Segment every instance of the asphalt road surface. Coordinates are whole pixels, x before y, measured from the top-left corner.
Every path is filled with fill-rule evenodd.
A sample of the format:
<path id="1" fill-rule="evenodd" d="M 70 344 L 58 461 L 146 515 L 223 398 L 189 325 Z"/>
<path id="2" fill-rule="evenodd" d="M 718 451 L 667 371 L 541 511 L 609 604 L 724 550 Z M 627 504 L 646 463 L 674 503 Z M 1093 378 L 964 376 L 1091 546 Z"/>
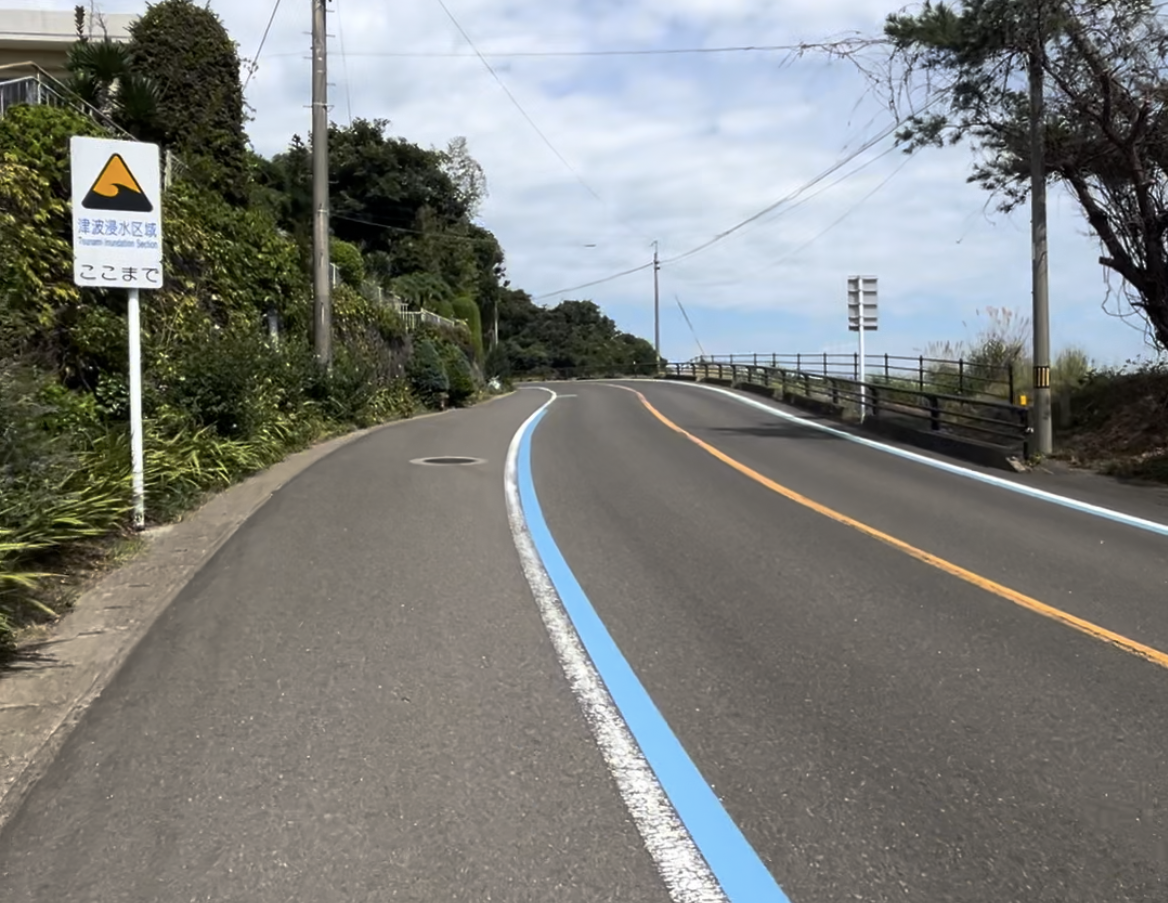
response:
<path id="1" fill-rule="evenodd" d="M 0 899 L 5 903 L 441 901 L 694 901 L 1091 903 L 1168 900 L 1168 536 L 898 457 L 783 419 L 698 386 L 637 382 L 550 384 L 477 408 L 385 429 L 340 449 L 287 485 L 230 541 L 167 610 L 85 717 L 0 838 Z M 607 690 L 592 698 L 548 620 L 548 588 L 535 586 L 507 500 L 519 484 L 532 541 Z M 1003 478 L 1168 524 L 1162 494 L 1093 482 L 1031 475 Z M 604 712 L 623 717 L 652 771 L 648 779 L 616 754 Z M 673 820 L 647 805 L 654 774 L 676 809 Z M 410 461 L 435 454 L 483 458 L 470 466 L 423 466 Z M 688 850 L 709 873 L 688 885 L 676 877 Z"/>

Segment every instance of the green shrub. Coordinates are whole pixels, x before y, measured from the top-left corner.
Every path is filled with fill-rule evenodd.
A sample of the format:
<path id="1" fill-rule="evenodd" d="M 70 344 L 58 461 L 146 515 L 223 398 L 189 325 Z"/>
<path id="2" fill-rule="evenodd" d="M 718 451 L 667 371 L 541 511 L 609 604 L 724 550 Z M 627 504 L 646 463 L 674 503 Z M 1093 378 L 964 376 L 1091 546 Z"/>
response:
<path id="1" fill-rule="evenodd" d="M 415 341 L 411 360 L 407 371 L 410 383 L 415 393 L 427 407 L 440 407 L 451 387 L 441 354 L 433 341 L 428 338 L 423 337 Z"/>
<path id="2" fill-rule="evenodd" d="M 484 356 L 481 317 L 481 313 L 478 305 L 470 296 L 460 295 L 453 299 L 454 319 L 462 320 L 466 322 L 477 360 L 481 362 Z"/>
<path id="3" fill-rule="evenodd" d="M 474 398 L 477 389 L 470 363 L 463 351 L 453 344 L 444 343 L 441 349 L 442 361 L 447 378 L 449 402 L 455 406 L 463 406 Z"/>
<path id="4" fill-rule="evenodd" d="M 330 241 L 330 260 L 337 267 L 341 280 L 351 288 L 359 290 L 366 278 L 366 268 L 359 248 L 355 245 L 333 237 Z"/>
<path id="5" fill-rule="evenodd" d="M 173 381 L 158 394 L 166 405 L 186 413 L 196 428 L 211 427 L 222 438 L 247 439 L 275 412 L 270 407 L 270 376 L 277 368 L 274 351 L 256 332 L 250 333 L 212 330 L 207 334 L 199 335 L 183 347 L 175 365 Z"/>

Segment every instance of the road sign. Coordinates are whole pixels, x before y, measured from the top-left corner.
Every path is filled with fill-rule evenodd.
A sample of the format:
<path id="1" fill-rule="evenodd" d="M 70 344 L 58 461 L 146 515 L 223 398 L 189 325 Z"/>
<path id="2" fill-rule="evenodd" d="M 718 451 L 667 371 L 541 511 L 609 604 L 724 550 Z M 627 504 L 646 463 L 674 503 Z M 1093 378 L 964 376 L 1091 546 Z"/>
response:
<path id="1" fill-rule="evenodd" d="M 861 318 L 866 331 L 875 331 L 877 327 L 877 277 L 850 276 L 848 280 L 848 314 L 850 331 L 859 331 Z"/>
<path id="2" fill-rule="evenodd" d="M 145 522 L 145 508 L 140 319 L 140 289 L 158 289 L 163 286 L 160 154 L 156 144 L 75 136 L 71 140 L 71 186 L 73 219 L 74 283 L 83 287 L 127 289 L 128 354 L 133 514 L 134 526 L 141 529 Z"/>
<path id="3" fill-rule="evenodd" d="M 877 277 L 852 276 L 847 279 L 849 330 L 858 333 L 858 350 L 857 359 L 860 400 L 859 411 L 860 422 L 864 422 L 867 414 L 866 358 L 864 332 L 877 330 Z"/>
<path id="4" fill-rule="evenodd" d="M 163 286 L 160 155 L 158 145 L 139 142 L 74 136 L 71 140 L 74 276 L 75 284 L 86 287 L 137 289 L 157 289 Z"/>

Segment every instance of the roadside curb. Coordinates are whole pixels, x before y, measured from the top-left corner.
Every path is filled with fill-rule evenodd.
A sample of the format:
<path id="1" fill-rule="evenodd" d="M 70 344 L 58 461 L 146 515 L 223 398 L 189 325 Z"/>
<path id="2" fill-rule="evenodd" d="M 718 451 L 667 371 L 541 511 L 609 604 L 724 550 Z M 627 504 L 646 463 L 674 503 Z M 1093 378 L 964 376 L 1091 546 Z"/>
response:
<path id="1" fill-rule="evenodd" d="M 449 415 L 459 408 L 384 423 L 330 439 L 291 455 L 270 468 L 224 490 L 182 520 L 146 531 L 147 548 L 130 562 L 101 578 L 98 583 L 82 594 L 51 635 L 28 660 L 17 661 L 10 672 L 0 677 L 0 829 L 17 811 L 30 790 L 41 777 L 89 706 L 102 692 L 159 616 L 234 533 L 279 490 L 313 465 L 343 447 L 371 434 L 420 420 Z M 492 397 L 465 410 L 473 410 L 517 393 L 513 391 Z"/>

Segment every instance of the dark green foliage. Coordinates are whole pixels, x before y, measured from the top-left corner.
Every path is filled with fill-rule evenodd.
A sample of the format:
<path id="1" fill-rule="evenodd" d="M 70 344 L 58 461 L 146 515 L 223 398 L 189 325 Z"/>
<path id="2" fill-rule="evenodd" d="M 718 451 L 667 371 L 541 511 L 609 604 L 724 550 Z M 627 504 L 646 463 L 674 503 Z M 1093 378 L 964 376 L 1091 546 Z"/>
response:
<path id="1" fill-rule="evenodd" d="M 167 406 L 183 411 L 195 428 L 210 427 L 222 438 L 245 439 L 253 437 L 273 413 L 267 392 L 296 387 L 274 382 L 281 376 L 281 357 L 257 329 L 212 330 L 198 334 L 186 343 L 166 386 L 157 389 L 155 404 Z"/>
<path id="2" fill-rule="evenodd" d="M 372 303 L 347 284 L 334 290 L 335 365 L 327 373 L 316 365 L 308 338 L 310 287 L 296 243 L 280 235 L 265 208 L 241 209 L 199 185 L 181 180 L 164 198 L 167 284 L 143 297 L 143 339 L 147 508 L 150 523 L 172 518 L 214 490 L 271 464 L 320 435 L 412 414 L 417 405 L 404 377 L 405 336 L 394 310 Z M 129 505 L 125 293 L 76 289 L 71 280 L 68 205 L 68 136 L 90 130 L 89 121 L 52 107 L 14 107 L 0 121 L 0 646 L 9 641 L 12 627 L 37 612 L 36 575 L 79 542 L 102 538 L 125 524 Z M 269 309 L 280 315 L 279 342 L 269 340 L 265 319 Z M 348 279 L 360 275 L 360 260 L 349 255 Z"/>
<path id="3" fill-rule="evenodd" d="M 505 380 L 511 377 L 511 369 L 506 345 L 500 344 L 492 348 L 487 355 L 484 367 L 485 375 L 488 380 L 493 379 Z"/>
<path id="4" fill-rule="evenodd" d="M 163 0 L 148 7 L 146 13 L 131 26 L 131 49 L 134 71 L 150 79 L 158 88 L 158 102 L 153 139 L 177 150 L 204 186 L 221 194 L 232 204 L 247 201 L 248 163 L 239 57 L 233 43 L 215 12 L 190 0 Z"/>
<path id="5" fill-rule="evenodd" d="M 425 405 L 432 407 L 441 406 L 450 390 L 450 384 L 443 358 L 434 342 L 428 338 L 422 338 L 414 342 L 413 351 L 408 369 L 408 375 L 412 388 Z"/>
<path id="6" fill-rule="evenodd" d="M 440 155 L 399 138 L 386 136 L 387 121 L 356 119 L 350 127 L 330 126 L 329 137 L 331 208 L 336 237 L 355 244 L 365 253 L 380 249 L 392 252 L 417 228 L 418 215 L 424 208 L 430 211 L 438 228 L 461 222 L 467 211 L 451 178 L 442 171 Z M 311 206 L 311 149 L 297 135 L 286 152 L 277 156 L 261 175 L 264 183 L 282 191 L 288 197 L 280 221 L 291 232 L 305 232 L 310 228 Z"/>
<path id="7" fill-rule="evenodd" d="M 359 248 L 350 243 L 334 238 L 330 243 L 330 254 L 331 262 L 338 267 L 340 277 L 344 283 L 355 289 L 360 290 L 365 279 L 365 265 Z"/>
<path id="8" fill-rule="evenodd" d="M 441 350 L 444 368 L 447 378 L 449 403 L 454 406 L 462 406 L 470 402 L 478 391 L 470 363 L 462 350 L 453 344 L 445 343 Z"/>
<path id="9" fill-rule="evenodd" d="M 83 38 L 70 47 L 66 63 L 69 75 L 65 85 L 83 101 L 135 136 L 148 139 L 155 136 L 160 96 L 156 82 L 135 70 L 133 52 L 127 45 L 107 39 L 91 40 Z"/>
<path id="10" fill-rule="evenodd" d="M 510 371 L 515 375 L 561 372 L 628 373 L 654 372 L 656 356 L 652 345 L 643 339 L 624 333 L 591 301 L 565 301 L 553 308 L 544 309 L 535 305 L 525 293 L 504 290 L 500 306 L 500 324 L 501 346 L 505 351 Z"/>
<path id="11" fill-rule="evenodd" d="M 481 361 L 483 357 L 483 344 L 481 314 L 478 305 L 470 297 L 464 295 L 453 298 L 452 309 L 454 319 L 466 322 L 477 361 Z"/>

